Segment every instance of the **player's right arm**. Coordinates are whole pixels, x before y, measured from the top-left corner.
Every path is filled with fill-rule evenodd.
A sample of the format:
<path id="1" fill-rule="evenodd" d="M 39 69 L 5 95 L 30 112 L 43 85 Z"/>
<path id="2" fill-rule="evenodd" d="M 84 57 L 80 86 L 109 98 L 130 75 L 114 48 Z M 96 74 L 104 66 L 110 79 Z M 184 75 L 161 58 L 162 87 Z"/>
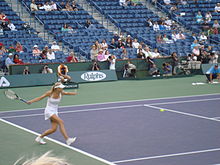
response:
<path id="1" fill-rule="evenodd" d="M 45 97 L 49 97 L 51 93 L 51 91 L 48 91 L 42 95 L 26 102 L 29 104 L 33 104 L 31 103 L 37 102 L 45 98 Z"/>

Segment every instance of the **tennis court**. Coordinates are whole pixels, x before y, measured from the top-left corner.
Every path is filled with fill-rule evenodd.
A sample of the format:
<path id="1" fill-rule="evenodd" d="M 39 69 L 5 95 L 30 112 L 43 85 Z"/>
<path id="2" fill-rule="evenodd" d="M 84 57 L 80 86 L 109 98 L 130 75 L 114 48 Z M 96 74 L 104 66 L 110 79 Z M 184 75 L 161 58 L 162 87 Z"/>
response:
<path id="1" fill-rule="evenodd" d="M 220 102 L 219 84 L 196 86 L 192 86 L 192 82 L 199 81 L 204 78 L 199 76 L 183 78 L 156 80 L 128 81 L 123 81 L 103 83 L 81 84 L 79 91 L 79 95 L 71 98 L 67 97 L 63 98 L 63 103 L 59 110 L 59 115 L 65 122 L 66 127 L 70 135 L 79 137 L 72 147 L 67 147 L 60 133 L 56 133 L 50 136 L 47 140 L 48 144 L 43 146 L 34 143 L 34 139 L 38 133 L 40 133 L 49 127 L 48 121 L 45 121 L 43 115 L 44 102 L 38 103 L 32 106 L 28 106 L 20 103 L 5 99 L 1 93 L 2 103 L 0 117 L 0 129 L 2 133 L 0 153 L 3 155 L 0 164 L 12 164 L 15 160 L 24 155 L 29 156 L 35 155 L 51 150 L 56 154 L 67 157 L 70 162 L 76 165 L 89 164 L 101 164 L 143 165 L 150 164 L 159 165 L 166 164 L 173 165 L 198 164 L 203 165 L 219 164 L 220 160 L 219 156 L 220 152 L 220 134 L 218 130 L 220 126 L 220 121 L 219 100 Z M 36 87 L 34 88 L 22 88 L 13 89 L 24 95 L 29 91 L 36 93 L 28 93 L 27 97 L 32 98 L 49 88 L 47 87 Z M 10 107 L 6 107 L 7 103 Z M 82 97 L 84 101 L 82 104 Z"/>

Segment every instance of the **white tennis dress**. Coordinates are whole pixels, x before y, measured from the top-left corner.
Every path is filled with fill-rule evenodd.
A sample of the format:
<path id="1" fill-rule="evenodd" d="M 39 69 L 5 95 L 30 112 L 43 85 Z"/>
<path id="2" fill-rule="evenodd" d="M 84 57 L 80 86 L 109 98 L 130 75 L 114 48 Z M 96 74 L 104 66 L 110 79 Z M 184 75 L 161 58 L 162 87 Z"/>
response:
<path id="1" fill-rule="evenodd" d="M 60 97 L 56 99 L 51 97 L 48 98 L 46 107 L 44 112 L 45 116 L 45 120 L 49 119 L 52 115 L 56 114 L 58 117 L 58 106 L 61 100 L 61 96 L 62 96 L 60 93 Z"/>

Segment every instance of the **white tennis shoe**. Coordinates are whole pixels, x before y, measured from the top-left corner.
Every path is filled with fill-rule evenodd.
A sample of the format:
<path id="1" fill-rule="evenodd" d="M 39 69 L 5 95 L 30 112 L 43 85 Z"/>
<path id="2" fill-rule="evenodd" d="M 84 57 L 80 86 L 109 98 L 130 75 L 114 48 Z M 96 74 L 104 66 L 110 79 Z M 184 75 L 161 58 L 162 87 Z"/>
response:
<path id="1" fill-rule="evenodd" d="M 46 143 L 43 139 L 43 137 L 42 139 L 39 135 L 35 140 L 37 143 L 42 144 L 46 144 Z"/>
<path id="2" fill-rule="evenodd" d="M 72 137 L 74 138 L 69 138 L 66 140 L 66 144 L 70 146 L 72 143 L 76 141 L 76 137 Z"/>

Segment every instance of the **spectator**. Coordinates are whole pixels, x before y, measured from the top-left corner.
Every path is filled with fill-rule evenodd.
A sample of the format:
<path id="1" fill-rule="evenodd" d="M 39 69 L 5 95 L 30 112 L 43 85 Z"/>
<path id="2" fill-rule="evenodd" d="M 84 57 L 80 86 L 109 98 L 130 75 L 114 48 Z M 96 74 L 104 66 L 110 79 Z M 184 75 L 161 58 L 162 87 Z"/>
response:
<path id="1" fill-rule="evenodd" d="M 61 32 L 68 32 L 69 31 L 68 24 L 64 24 L 62 28 L 61 27 Z"/>
<path id="2" fill-rule="evenodd" d="M 156 38 L 157 43 L 164 43 L 164 41 L 162 35 L 158 35 Z"/>
<path id="3" fill-rule="evenodd" d="M 56 59 L 55 58 L 55 53 L 51 50 L 53 49 L 49 49 L 49 51 L 47 53 L 47 59 L 52 60 Z"/>
<path id="4" fill-rule="evenodd" d="M 46 59 L 47 58 L 47 54 L 49 50 L 49 48 L 46 44 L 44 48 L 42 51 L 41 55 L 39 56 L 43 59 Z"/>
<path id="5" fill-rule="evenodd" d="M 202 23 L 203 21 L 203 17 L 200 11 L 199 10 L 196 16 L 196 22 L 198 23 Z"/>
<path id="6" fill-rule="evenodd" d="M 135 78 L 136 77 L 135 73 L 136 75 L 136 66 L 129 61 L 124 65 L 124 68 L 123 77 L 134 77 Z"/>
<path id="7" fill-rule="evenodd" d="M 119 37 L 118 41 L 117 48 L 121 49 L 125 48 L 125 46 L 121 39 Z"/>
<path id="8" fill-rule="evenodd" d="M 212 16 L 211 12 L 207 12 L 205 15 L 205 22 L 207 23 L 211 22 Z"/>
<path id="9" fill-rule="evenodd" d="M 165 33 L 163 37 L 163 42 L 167 43 L 170 44 L 168 43 L 173 43 L 173 40 L 170 40 Z"/>
<path id="10" fill-rule="evenodd" d="M 217 28 L 216 29 L 220 28 L 220 26 L 218 22 L 218 20 L 215 20 L 213 24 L 213 28 Z"/>
<path id="11" fill-rule="evenodd" d="M 192 54 L 198 57 L 199 55 L 200 57 L 200 51 L 198 46 L 195 46 L 192 51 Z"/>
<path id="12" fill-rule="evenodd" d="M 107 60 L 111 55 L 107 49 L 104 54 L 105 56 L 105 60 Z"/>
<path id="13" fill-rule="evenodd" d="M 198 38 L 195 33 L 192 33 L 191 40 L 192 38 L 192 42 L 193 41 L 197 40 L 198 42 Z"/>
<path id="14" fill-rule="evenodd" d="M 23 75 L 27 75 L 30 74 L 29 67 L 27 66 L 26 65 L 23 71 Z"/>
<path id="15" fill-rule="evenodd" d="M 174 30 L 171 35 L 171 37 L 174 42 L 177 41 L 176 32 Z"/>
<path id="16" fill-rule="evenodd" d="M 34 45 L 32 52 L 33 56 L 40 56 L 42 52 L 41 51 L 38 47 L 38 45 Z"/>
<path id="17" fill-rule="evenodd" d="M 16 46 L 15 48 L 17 53 L 22 53 L 23 51 L 23 47 L 19 41 L 18 43 L 17 41 Z"/>
<path id="18" fill-rule="evenodd" d="M 144 59 L 146 58 L 145 53 L 144 55 L 143 49 L 138 49 L 138 51 L 137 58 Z"/>
<path id="19" fill-rule="evenodd" d="M 97 60 L 101 62 L 106 60 L 105 57 L 104 53 L 102 49 L 100 49 L 97 56 Z"/>
<path id="20" fill-rule="evenodd" d="M 52 9 L 50 3 L 48 1 L 46 2 L 45 3 L 43 6 L 39 7 L 39 9 L 47 11 L 51 11 Z"/>
<path id="21" fill-rule="evenodd" d="M 109 46 L 110 49 L 117 49 L 117 43 L 116 43 L 114 38 L 113 37 Z"/>
<path id="22" fill-rule="evenodd" d="M 12 21 L 9 21 L 7 27 L 8 25 L 8 28 L 12 31 L 17 31 L 17 30 L 14 24 L 12 23 L 10 22 Z"/>
<path id="23" fill-rule="evenodd" d="M 172 67 L 168 62 L 167 64 L 166 62 L 162 64 L 163 76 L 171 76 L 172 74 Z"/>
<path id="24" fill-rule="evenodd" d="M 161 56 L 157 48 L 156 49 L 155 47 L 154 52 L 152 52 L 152 58 L 160 58 Z"/>
<path id="25" fill-rule="evenodd" d="M 112 55 L 108 57 L 108 60 L 110 64 L 109 65 L 109 69 L 111 70 L 115 70 L 116 61 L 116 57 L 113 55 Z"/>
<path id="26" fill-rule="evenodd" d="M 42 70 L 42 74 L 53 73 L 53 70 L 52 69 L 47 66 L 49 65 L 44 65 Z"/>
<path id="27" fill-rule="evenodd" d="M 14 57 L 13 62 L 16 64 L 23 64 L 23 61 L 20 59 L 18 54 L 15 54 Z"/>
<path id="28" fill-rule="evenodd" d="M 126 42 L 125 48 L 126 47 L 127 48 L 132 48 L 132 39 L 130 35 L 128 35 L 125 42 Z"/>
<path id="29" fill-rule="evenodd" d="M 121 59 L 125 60 L 128 59 L 128 55 L 127 50 L 128 49 L 124 48 L 122 50 L 121 56 L 120 54 Z"/>
<path id="30" fill-rule="evenodd" d="M 0 45 L 0 55 L 3 55 L 9 51 L 5 48 L 5 46 L 4 45 Z"/>
<path id="31" fill-rule="evenodd" d="M 56 11 L 57 9 L 57 4 L 53 1 L 51 1 L 50 5 L 51 11 Z"/>
<path id="32" fill-rule="evenodd" d="M 35 2 L 35 0 L 32 0 L 30 6 L 31 11 L 33 12 L 38 11 L 38 7 Z"/>
<path id="33" fill-rule="evenodd" d="M 92 66 L 91 70 L 93 71 L 98 70 L 100 70 L 100 67 L 97 62 L 93 60 L 92 63 L 93 61 Z"/>
<path id="34" fill-rule="evenodd" d="M 98 50 L 101 49 L 101 45 L 97 39 L 95 42 L 95 45 Z"/>
<path id="35" fill-rule="evenodd" d="M 9 66 L 16 63 L 13 62 L 13 54 L 11 53 L 9 53 L 8 56 L 5 61 L 5 65 L 7 68 L 8 70 L 9 68 Z"/>
<path id="36" fill-rule="evenodd" d="M 113 37 L 115 41 L 118 41 L 119 37 L 120 38 L 117 32 L 114 32 L 114 36 Z"/>
<path id="37" fill-rule="evenodd" d="M 22 23 L 22 30 L 26 30 L 29 34 L 31 33 L 31 29 L 29 24 L 28 23 L 24 23 L 23 25 Z"/>
<path id="38" fill-rule="evenodd" d="M 179 32 L 176 36 L 177 39 L 184 40 L 185 39 L 185 35 L 180 31 Z"/>
<path id="39" fill-rule="evenodd" d="M 147 56 L 152 57 L 152 53 L 149 47 L 147 46 L 145 46 L 143 52 L 145 55 L 145 57 L 149 57 Z"/>
<path id="40" fill-rule="evenodd" d="M 135 38 L 132 43 L 132 47 L 137 49 L 139 46 L 140 45 L 137 39 Z"/>
<path id="41" fill-rule="evenodd" d="M 200 45 L 197 40 L 194 40 L 192 44 L 191 43 L 191 48 L 193 51 L 194 47 L 199 46 L 200 46 Z"/>
<path id="42" fill-rule="evenodd" d="M 2 22 L 1 26 L 3 30 L 3 32 L 6 31 L 10 31 L 10 27 L 9 29 L 8 24 L 7 22 Z"/>
<path id="43" fill-rule="evenodd" d="M 179 64 L 179 60 L 176 52 L 173 52 L 171 55 L 171 59 L 172 59 L 171 63 L 172 67 L 172 74 L 175 75 L 176 75 L 176 72 Z"/>
<path id="44" fill-rule="evenodd" d="M 78 59 L 75 57 L 74 52 L 70 52 L 69 56 L 67 58 L 67 62 L 71 62 L 75 63 L 78 62 Z"/>
<path id="45" fill-rule="evenodd" d="M 218 79 L 219 83 L 220 81 L 220 66 L 219 68 L 218 64 L 213 65 L 215 66 L 211 66 L 211 67 L 206 73 L 206 75 L 208 83 L 213 83 L 213 79 Z"/>
<path id="46" fill-rule="evenodd" d="M 60 51 L 60 47 L 59 46 L 56 42 L 55 40 L 51 46 L 51 49 L 53 52 Z"/>
<path id="47" fill-rule="evenodd" d="M 145 23 L 146 25 L 146 27 L 152 27 L 153 25 L 153 23 L 151 19 L 149 19 L 151 18 L 147 19 Z"/>
<path id="48" fill-rule="evenodd" d="M 98 53 L 98 48 L 94 45 L 92 45 L 92 49 L 90 51 L 90 58 L 91 60 L 95 60 L 96 62 Z"/>
<path id="49" fill-rule="evenodd" d="M 153 30 L 156 32 L 160 30 L 160 28 L 158 24 L 158 22 L 155 22 L 153 26 Z"/>
<path id="50" fill-rule="evenodd" d="M 101 45 L 101 49 L 106 50 L 108 49 L 108 44 L 107 44 L 105 39 L 103 39 Z"/>
<path id="51" fill-rule="evenodd" d="M 215 7 L 215 12 L 220 12 L 220 3 L 217 3 Z"/>
<path id="52" fill-rule="evenodd" d="M 202 32 L 199 38 L 200 43 L 206 43 L 207 39 L 208 39 L 204 32 Z"/>

